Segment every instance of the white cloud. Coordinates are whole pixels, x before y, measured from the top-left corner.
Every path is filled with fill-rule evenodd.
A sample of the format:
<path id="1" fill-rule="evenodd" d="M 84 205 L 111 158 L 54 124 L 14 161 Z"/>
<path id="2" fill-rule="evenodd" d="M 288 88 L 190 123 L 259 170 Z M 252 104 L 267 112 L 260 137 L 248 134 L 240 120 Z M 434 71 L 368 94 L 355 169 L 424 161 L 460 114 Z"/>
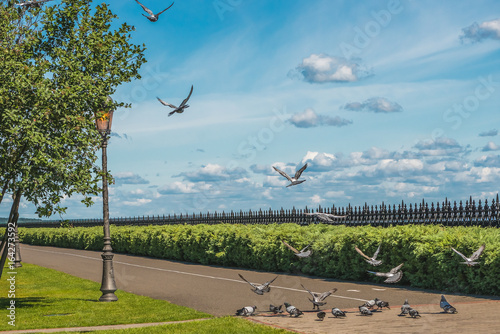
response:
<path id="1" fill-rule="evenodd" d="M 500 146 L 491 141 L 489 141 L 482 149 L 483 152 L 491 151 L 495 151 L 500 150 Z"/>
<path id="2" fill-rule="evenodd" d="M 362 78 L 368 76 L 369 72 L 357 63 L 346 59 L 342 57 L 334 57 L 323 54 L 312 54 L 308 57 L 303 59 L 302 63 L 296 67 L 295 71 L 301 75 L 304 81 L 312 83 L 341 82 L 350 82 L 357 81 Z"/>
<path id="3" fill-rule="evenodd" d="M 123 184 L 149 184 L 149 181 L 136 174 L 132 172 L 120 172 L 113 175 L 117 186 L 119 186 Z"/>
<path id="4" fill-rule="evenodd" d="M 352 121 L 336 116 L 334 117 L 326 115 L 318 115 L 313 109 L 308 108 L 304 112 L 296 113 L 288 120 L 290 123 L 299 128 L 307 128 L 321 126 L 332 126 L 341 127 L 352 123 Z"/>
<path id="5" fill-rule="evenodd" d="M 374 97 L 369 99 L 368 99 L 363 102 L 354 102 L 348 103 L 342 107 L 346 110 L 355 111 L 363 111 L 379 113 L 387 113 L 400 112 L 404 110 L 398 103 L 390 101 L 383 97 Z"/>
<path id="6" fill-rule="evenodd" d="M 149 199 L 141 198 L 134 201 L 122 201 L 123 205 L 130 206 L 141 206 L 149 203 L 153 200 Z"/>
<path id="7" fill-rule="evenodd" d="M 496 19 L 489 21 L 485 21 L 479 24 L 475 22 L 471 25 L 467 27 L 462 29 L 462 34 L 460 37 L 461 41 L 468 40 L 475 42 L 479 42 L 485 39 L 493 39 L 500 40 L 500 19 Z"/>

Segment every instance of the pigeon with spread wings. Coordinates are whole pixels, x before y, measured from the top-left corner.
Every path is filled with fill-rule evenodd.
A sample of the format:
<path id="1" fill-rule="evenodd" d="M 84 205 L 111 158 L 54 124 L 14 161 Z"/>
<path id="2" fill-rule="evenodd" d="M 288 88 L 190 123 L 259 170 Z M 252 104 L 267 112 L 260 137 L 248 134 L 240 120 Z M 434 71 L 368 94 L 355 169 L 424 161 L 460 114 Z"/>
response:
<path id="1" fill-rule="evenodd" d="M 35 7 L 35 6 L 39 7 L 44 3 L 53 0 L 40 0 L 36 1 L 32 0 L 33 1 L 26 1 L 21 3 L 17 3 L 15 4 L 16 6 L 29 7 Z"/>
<path id="2" fill-rule="evenodd" d="M 135 0 L 142 8 L 143 10 L 149 14 L 150 15 L 147 15 L 141 14 L 146 17 L 149 21 L 154 22 L 158 21 L 159 17 L 160 13 L 161 14 L 173 6 L 174 2 L 168 7 L 162 11 L 156 14 L 155 15 L 152 11 L 137 0 Z"/>
<path id="3" fill-rule="evenodd" d="M 322 221 L 330 222 L 334 222 L 333 218 L 334 219 L 344 218 L 348 216 L 345 216 L 335 215 L 327 213 L 317 212 L 314 212 L 310 213 L 305 213 L 303 214 L 313 216 Z"/>
<path id="4" fill-rule="evenodd" d="M 299 251 L 284 241 L 282 241 L 283 244 L 295 253 L 296 256 L 299 257 L 303 258 L 308 257 L 311 255 L 311 250 L 307 250 L 307 249 L 310 245 L 310 244 L 305 247 L 301 250 Z"/>
<path id="5" fill-rule="evenodd" d="M 257 294 L 259 295 L 263 295 L 265 292 L 269 292 L 271 288 L 270 285 L 278 276 L 277 276 L 273 279 L 263 284 L 259 285 L 255 284 L 250 282 L 246 279 L 240 274 L 238 274 L 241 279 L 242 279 L 253 287 L 252 291 Z"/>
<path id="6" fill-rule="evenodd" d="M 291 177 L 286 173 L 273 166 L 274 171 L 275 170 L 289 181 L 291 182 L 290 184 L 285 187 L 288 187 L 299 184 L 306 181 L 307 180 L 298 180 L 303 172 L 307 167 L 308 166 L 307 163 L 295 173 L 294 177 Z"/>
<path id="7" fill-rule="evenodd" d="M 169 113 L 168 116 L 172 116 L 175 113 L 183 113 L 184 111 L 184 109 L 189 108 L 189 105 L 185 103 L 187 103 L 193 91 L 193 86 L 192 84 L 189 94 L 186 99 L 184 99 L 180 105 L 178 107 L 169 103 L 166 102 L 157 97 L 158 101 L 164 105 L 174 109 L 174 110 Z"/>
<path id="8" fill-rule="evenodd" d="M 313 311 L 316 307 L 319 311 L 321 305 L 322 306 L 326 304 L 327 303 L 323 301 L 333 293 L 337 292 L 337 288 L 333 288 L 333 289 L 326 292 L 321 293 L 313 292 L 306 288 L 301 284 L 301 285 L 313 298 L 314 299 L 309 299 L 313 304 Z"/>
<path id="9" fill-rule="evenodd" d="M 378 266 L 383 263 L 381 262 L 383 261 L 379 260 L 376 259 L 379 253 L 381 245 L 380 247 L 380 244 L 372 257 L 370 257 L 366 255 L 356 246 L 355 245 L 355 250 L 362 256 L 366 259 L 365 261 L 374 266 Z"/>
<path id="10" fill-rule="evenodd" d="M 466 266 L 473 266 L 479 263 L 480 262 L 475 262 L 480 256 L 484 250 L 485 248 L 485 244 L 483 244 L 469 257 L 464 256 L 463 254 L 452 247 L 451 247 L 453 251 L 459 255 L 466 261 L 461 263 L 468 265 Z"/>
<path id="11" fill-rule="evenodd" d="M 380 277 L 387 277 L 387 279 L 383 282 L 388 283 L 396 283 L 400 281 L 403 275 L 403 272 L 399 270 L 405 264 L 403 263 L 393 268 L 388 272 L 387 273 L 379 272 L 368 271 L 368 272 Z"/>

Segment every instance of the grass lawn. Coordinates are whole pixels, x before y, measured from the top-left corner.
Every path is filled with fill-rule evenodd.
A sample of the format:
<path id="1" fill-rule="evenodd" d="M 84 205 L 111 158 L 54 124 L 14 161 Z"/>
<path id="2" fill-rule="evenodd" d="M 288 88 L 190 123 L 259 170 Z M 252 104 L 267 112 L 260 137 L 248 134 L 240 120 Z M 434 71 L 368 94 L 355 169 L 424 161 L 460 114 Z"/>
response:
<path id="1" fill-rule="evenodd" d="M 181 334 L 232 334 L 236 333 L 253 334 L 283 334 L 287 333 L 291 334 L 292 332 L 284 330 L 253 323 L 243 319 L 226 316 L 228 317 L 216 318 L 205 321 L 183 323 L 160 326 L 147 327 L 143 328 L 118 330 L 113 330 L 99 331 L 98 334 L 120 334 L 124 333 L 131 334 L 154 334 L 158 333 Z M 67 333 L 75 333 L 73 332 L 59 332 L 56 334 Z"/>
<path id="2" fill-rule="evenodd" d="M 61 272 L 30 264 L 23 263 L 23 267 L 16 270 L 16 275 L 8 275 L 9 269 L 5 267 L 0 283 L 0 307 L 1 311 L 0 331 L 45 328 L 53 328 L 123 324 L 173 321 L 206 318 L 213 318 L 211 315 L 164 301 L 136 295 L 119 290 L 115 291 L 119 301 L 113 302 L 97 302 L 101 295 L 99 283 L 75 277 Z M 180 333 L 286 333 L 282 331 L 254 324 L 244 320 L 230 317 L 226 317 L 191 323 L 176 324 L 165 326 L 125 330 L 131 333 L 153 333 L 157 332 Z M 15 300 L 15 327 L 7 323 L 12 320 L 8 318 L 11 300 Z M 15 299 L 9 298 L 10 282 L 6 279 L 15 276 Z M 117 333 L 121 330 L 108 332 Z"/>

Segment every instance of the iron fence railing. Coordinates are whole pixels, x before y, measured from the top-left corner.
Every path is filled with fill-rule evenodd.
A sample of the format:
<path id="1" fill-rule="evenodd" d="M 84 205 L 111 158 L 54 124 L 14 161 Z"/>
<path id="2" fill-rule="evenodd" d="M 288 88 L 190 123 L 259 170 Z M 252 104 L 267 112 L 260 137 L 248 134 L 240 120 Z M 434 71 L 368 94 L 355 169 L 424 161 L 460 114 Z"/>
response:
<path id="1" fill-rule="evenodd" d="M 439 224 L 447 226 L 471 226 L 496 227 L 500 226 L 500 206 L 498 194 L 490 203 L 486 200 L 477 202 L 471 198 L 464 203 L 461 201 L 452 203 L 446 199 L 440 203 L 427 203 L 423 200 L 419 203 L 404 203 L 389 205 L 384 204 L 376 205 L 351 206 L 339 207 L 334 206 L 325 208 L 320 206 L 314 210 L 307 208 L 286 210 L 282 208 L 278 210 L 266 210 L 230 212 L 224 212 L 181 214 L 134 217 L 110 218 L 110 223 L 114 225 L 155 225 L 178 224 L 217 224 L 221 223 L 238 224 L 261 224 L 284 223 L 295 223 L 304 225 L 320 221 L 332 224 L 340 224 L 350 226 L 364 225 L 383 226 L 411 224 Z M 63 223 L 75 226 L 102 226 L 103 219 L 69 219 Z M 20 223 L 19 227 L 59 227 L 63 222 L 58 220 L 40 222 Z M 316 216 L 307 214 L 317 212 L 326 213 L 345 217 L 335 218 L 330 222 L 322 220 Z"/>

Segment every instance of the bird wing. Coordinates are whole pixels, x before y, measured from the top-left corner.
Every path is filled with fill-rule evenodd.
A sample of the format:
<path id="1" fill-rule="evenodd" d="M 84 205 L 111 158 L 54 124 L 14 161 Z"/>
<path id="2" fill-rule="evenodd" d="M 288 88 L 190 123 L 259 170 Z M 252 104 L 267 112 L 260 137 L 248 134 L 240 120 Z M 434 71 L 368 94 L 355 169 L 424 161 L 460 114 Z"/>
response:
<path id="1" fill-rule="evenodd" d="M 176 109 L 177 107 L 171 104 L 164 101 L 157 97 L 158 101 L 164 105 L 172 108 Z"/>
<path id="2" fill-rule="evenodd" d="M 274 169 L 280 174 L 291 182 L 292 182 L 292 180 L 288 174 L 284 172 L 273 166 L 273 170 Z"/>
<path id="3" fill-rule="evenodd" d="M 296 172 L 294 177 L 295 179 L 299 179 L 302 173 L 307 167 L 307 162 L 305 165 Z"/>
<path id="4" fill-rule="evenodd" d="M 238 274 L 240 278 L 241 278 L 246 282 L 252 286 L 252 287 L 256 288 L 258 287 L 254 284 L 250 282 L 246 279 L 240 274 Z"/>
<path id="5" fill-rule="evenodd" d="M 316 300 L 318 296 L 319 295 L 315 293 L 304 287 L 302 283 L 301 286 L 309 293 L 310 293 L 314 300 L 316 301 Z"/>
<path id="6" fill-rule="evenodd" d="M 265 288 L 267 287 L 279 277 L 277 275 L 275 278 L 263 284 L 264 289 Z"/>
<path id="7" fill-rule="evenodd" d="M 302 249 L 301 249 L 300 253 L 302 253 L 312 244 L 310 244 L 308 245 Z"/>
<path id="8" fill-rule="evenodd" d="M 295 253 L 299 253 L 299 251 L 287 243 L 288 242 L 282 241 L 282 243 Z"/>
<path id="9" fill-rule="evenodd" d="M 330 218 L 344 218 L 348 216 L 346 215 L 342 216 L 338 215 L 328 214 L 329 213 L 324 213 L 324 215 Z"/>
<path id="10" fill-rule="evenodd" d="M 367 256 L 356 246 L 355 245 L 355 249 L 360 255 L 369 260 L 371 260 L 371 258 Z"/>
<path id="11" fill-rule="evenodd" d="M 455 249 L 452 247 L 451 247 L 453 251 L 462 257 L 465 261 L 469 261 L 469 259 L 460 252 Z"/>
<path id="12" fill-rule="evenodd" d="M 337 288 L 335 288 L 333 289 L 328 291 L 321 294 L 318 299 L 320 300 L 318 301 L 323 301 L 325 299 L 333 293 L 335 293 L 337 290 Z"/>
<path id="13" fill-rule="evenodd" d="M 150 15 L 154 15 L 154 13 L 148 8 L 142 4 L 137 0 L 135 0 L 143 9 L 145 11 Z"/>
<path id="14" fill-rule="evenodd" d="M 174 3 L 174 1 L 171 5 L 162 11 L 156 14 L 156 16 L 158 16 L 167 10 L 171 7 L 172 7 Z"/>
<path id="15" fill-rule="evenodd" d="M 374 260 L 376 259 L 379 253 L 381 245 L 379 245 L 372 258 Z"/>
<path id="16" fill-rule="evenodd" d="M 402 271 L 398 271 L 396 274 L 388 278 L 383 282 L 388 283 L 396 283 L 400 281 L 403 275 L 403 273 Z"/>
<path id="17" fill-rule="evenodd" d="M 391 274 L 396 274 L 399 270 L 400 272 L 401 267 L 405 264 L 403 263 L 402 263 L 396 267 L 392 268 L 390 271 Z"/>
<path id="18" fill-rule="evenodd" d="M 193 86 L 192 84 L 190 92 L 187 98 L 183 100 L 181 104 L 180 103 L 180 107 L 184 106 L 186 104 L 190 97 L 193 91 Z"/>
<path id="19" fill-rule="evenodd" d="M 485 244 L 484 244 L 480 246 L 478 250 L 471 255 L 470 260 L 473 261 L 477 260 L 480 256 L 484 250 L 485 248 Z"/>

